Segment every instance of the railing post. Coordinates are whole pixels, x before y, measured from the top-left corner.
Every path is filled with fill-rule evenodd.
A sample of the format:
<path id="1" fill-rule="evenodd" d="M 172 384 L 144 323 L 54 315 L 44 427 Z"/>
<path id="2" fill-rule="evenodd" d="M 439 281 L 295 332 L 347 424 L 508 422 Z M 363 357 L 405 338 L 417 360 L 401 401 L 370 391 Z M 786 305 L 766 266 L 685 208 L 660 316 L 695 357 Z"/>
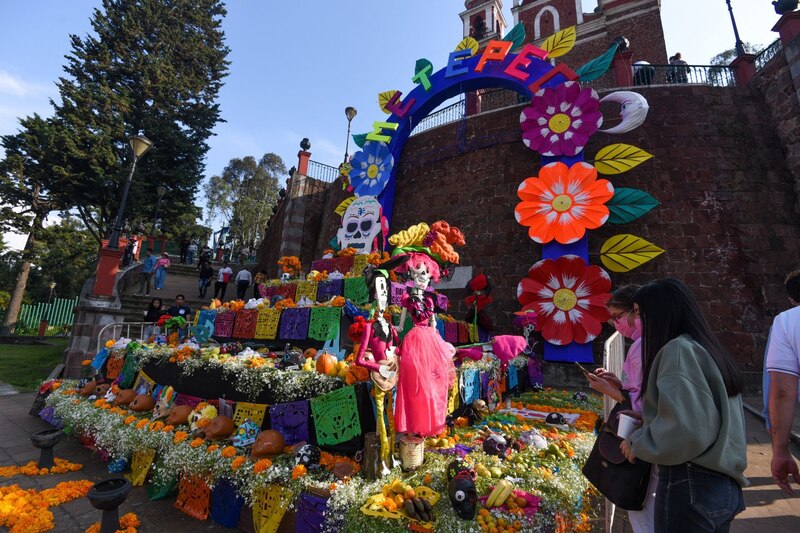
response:
<path id="1" fill-rule="evenodd" d="M 740 87 L 746 87 L 752 80 L 755 76 L 756 70 L 755 60 L 756 56 L 755 54 L 744 54 L 739 56 L 731 62 L 730 67 L 735 69 L 735 75 L 737 83 Z"/>
<path id="2" fill-rule="evenodd" d="M 297 173 L 298 173 L 304 176 L 308 176 L 308 169 L 311 153 L 304 150 L 298 151 L 298 166 Z"/>
<path id="3" fill-rule="evenodd" d="M 633 77 L 631 64 L 632 54 L 631 50 L 624 52 L 619 52 L 614 56 L 613 63 L 613 70 L 615 81 L 617 87 L 629 87 L 633 85 Z"/>
<path id="4" fill-rule="evenodd" d="M 778 32 L 783 46 L 786 47 L 800 34 L 800 12 L 796 11 L 784 14 L 773 27 L 771 31 Z"/>

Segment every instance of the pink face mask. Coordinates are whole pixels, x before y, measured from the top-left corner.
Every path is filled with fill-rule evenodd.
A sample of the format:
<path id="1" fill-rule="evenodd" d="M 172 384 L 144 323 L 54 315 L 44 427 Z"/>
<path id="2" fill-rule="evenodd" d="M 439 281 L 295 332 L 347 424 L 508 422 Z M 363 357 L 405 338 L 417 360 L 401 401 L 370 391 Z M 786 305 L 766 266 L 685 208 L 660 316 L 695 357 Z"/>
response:
<path id="1" fill-rule="evenodd" d="M 628 315 L 626 314 L 618 320 L 614 322 L 615 329 L 622 335 L 627 338 L 632 338 L 639 333 L 641 325 L 639 319 L 635 319 L 633 324 L 630 324 L 628 320 Z"/>

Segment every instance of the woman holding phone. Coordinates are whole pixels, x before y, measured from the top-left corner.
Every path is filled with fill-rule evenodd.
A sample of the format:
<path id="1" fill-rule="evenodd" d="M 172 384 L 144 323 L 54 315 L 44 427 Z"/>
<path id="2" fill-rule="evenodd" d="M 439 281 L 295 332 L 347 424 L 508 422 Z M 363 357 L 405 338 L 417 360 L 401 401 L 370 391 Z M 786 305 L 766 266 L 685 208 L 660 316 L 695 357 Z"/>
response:
<path id="1" fill-rule="evenodd" d="M 643 373 L 642 354 L 641 324 L 634 312 L 634 297 L 640 285 L 627 285 L 616 290 L 606 305 L 611 317 L 609 321 L 622 336 L 633 341 L 627 353 L 623 368 L 621 379 L 611 372 L 599 367 L 593 374 L 584 370 L 591 388 L 608 396 L 620 403 L 629 399 L 631 407 L 634 411 L 641 412 L 642 408 L 641 394 Z M 642 511 L 628 511 L 629 519 L 634 533 L 649 533 L 654 531 L 655 494 L 658 480 L 656 468 L 652 469 L 648 490 L 648 494 Z"/>

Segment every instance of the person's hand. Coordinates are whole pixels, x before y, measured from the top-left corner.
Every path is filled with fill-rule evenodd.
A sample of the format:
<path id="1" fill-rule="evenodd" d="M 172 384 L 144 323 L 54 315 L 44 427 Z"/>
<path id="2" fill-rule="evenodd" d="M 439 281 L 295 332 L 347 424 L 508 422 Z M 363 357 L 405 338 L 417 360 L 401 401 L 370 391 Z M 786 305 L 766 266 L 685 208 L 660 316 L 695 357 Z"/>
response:
<path id="1" fill-rule="evenodd" d="M 626 458 L 630 463 L 636 463 L 636 458 L 632 451 L 632 449 L 627 439 L 623 439 L 620 444 L 620 449 Z"/>
<path id="2" fill-rule="evenodd" d="M 595 370 L 594 375 L 602 378 L 610 382 L 618 389 L 622 389 L 622 384 L 620 379 L 612 372 L 608 371 L 601 367 Z"/>
<path id="3" fill-rule="evenodd" d="M 800 484 L 800 475 L 797 464 L 791 455 L 787 446 L 777 450 L 773 449 L 773 455 L 771 463 L 771 471 L 773 478 L 782 491 L 789 496 L 794 496 L 794 492 L 790 484 L 789 475 L 793 478 L 794 482 Z"/>
<path id="4" fill-rule="evenodd" d="M 616 399 L 621 396 L 619 387 L 617 387 L 610 381 L 592 374 L 585 374 L 589 382 L 589 386 L 594 390 Z"/>
<path id="5" fill-rule="evenodd" d="M 637 420 L 638 420 L 641 424 L 643 420 L 642 413 L 638 411 L 630 410 L 622 410 L 617 413 L 620 414 L 624 414 L 629 416 Z"/>

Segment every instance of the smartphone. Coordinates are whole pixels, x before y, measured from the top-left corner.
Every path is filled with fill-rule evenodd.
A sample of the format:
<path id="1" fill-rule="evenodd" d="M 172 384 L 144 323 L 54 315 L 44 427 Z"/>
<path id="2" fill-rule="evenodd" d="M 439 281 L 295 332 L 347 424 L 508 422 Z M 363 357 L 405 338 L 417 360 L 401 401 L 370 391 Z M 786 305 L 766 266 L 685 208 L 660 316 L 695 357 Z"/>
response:
<path id="1" fill-rule="evenodd" d="M 575 363 L 584 374 L 592 374 L 588 370 L 579 363 L 577 362 L 575 362 Z"/>

